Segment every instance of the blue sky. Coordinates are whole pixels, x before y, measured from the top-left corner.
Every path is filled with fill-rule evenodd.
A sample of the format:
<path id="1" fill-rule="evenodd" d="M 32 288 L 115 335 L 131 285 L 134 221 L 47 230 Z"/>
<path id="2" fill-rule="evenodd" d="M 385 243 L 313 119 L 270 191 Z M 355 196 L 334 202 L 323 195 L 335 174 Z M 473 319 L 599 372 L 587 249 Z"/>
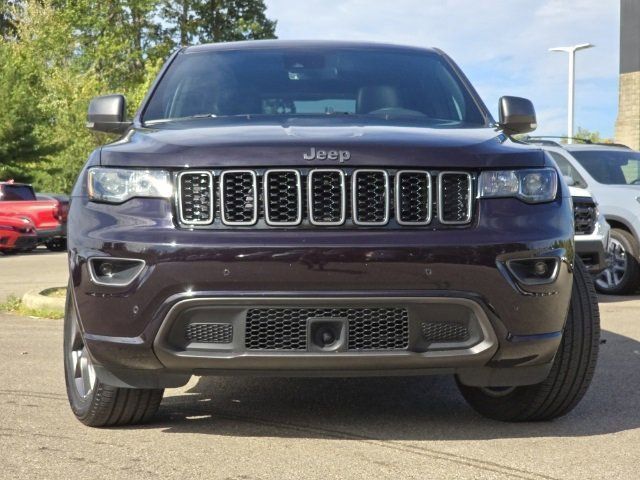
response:
<path id="1" fill-rule="evenodd" d="M 266 0 L 268 16 L 278 20 L 277 33 L 281 39 L 314 39 L 367 40 L 442 48 L 461 66 L 495 116 L 498 98 L 503 95 L 516 95 L 530 98 L 536 107 L 539 127 L 536 134 L 561 135 L 566 134 L 567 82 L 568 54 L 548 52 L 548 48 L 588 42 L 595 44 L 595 48 L 579 52 L 576 61 L 576 100 L 575 125 L 599 132 L 606 137 L 612 137 L 617 113 L 619 53 L 619 0 L 325 0 Z"/>

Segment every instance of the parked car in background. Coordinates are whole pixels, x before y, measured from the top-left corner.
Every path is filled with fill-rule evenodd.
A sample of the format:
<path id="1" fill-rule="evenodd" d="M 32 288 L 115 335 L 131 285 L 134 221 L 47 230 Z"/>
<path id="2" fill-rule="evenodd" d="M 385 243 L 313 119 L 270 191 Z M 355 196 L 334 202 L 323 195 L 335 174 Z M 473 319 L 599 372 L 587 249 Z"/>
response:
<path id="1" fill-rule="evenodd" d="M 37 236 L 34 224 L 28 218 L 22 217 L 9 216 L 0 214 L 0 252 L 6 254 L 18 253 L 23 252 L 28 252 L 34 249 L 37 245 Z"/>
<path id="2" fill-rule="evenodd" d="M 595 280 L 596 289 L 606 294 L 626 294 L 635 292 L 640 286 L 640 153 L 622 145 L 585 143 L 579 144 L 562 144 L 556 141 L 540 138 L 528 138 L 526 142 L 540 145 L 551 154 L 569 184 L 588 189 L 598 202 L 600 210 L 611 227 L 611 240 L 609 246 L 610 264 Z"/>
<path id="3" fill-rule="evenodd" d="M 37 200 L 52 200 L 57 202 L 57 217 L 61 224 L 61 229 L 62 235 L 45 240 L 45 244 L 49 250 L 56 251 L 62 251 L 66 250 L 66 242 L 67 220 L 69 209 L 69 204 L 70 200 L 67 195 L 50 193 L 36 193 Z"/>
<path id="4" fill-rule="evenodd" d="M 609 254 L 610 228 L 596 201 L 587 189 L 572 185 L 569 189 L 573 203 L 576 254 L 581 258 L 587 269 L 592 274 L 599 274 L 610 266 Z"/>
<path id="5" fill-rule="evenodd" d="M 0 215 L 21 218 L 28 218 L 34 225 L 36 230 L 38 244 L 44 244 L 49 250 L 58 251 L 66 249 L 66 220 L 68 205 L 63 205 L 60 200 L 54 198 L 38 199 L 31 185 L 10 181 L 0 183 Z"/>

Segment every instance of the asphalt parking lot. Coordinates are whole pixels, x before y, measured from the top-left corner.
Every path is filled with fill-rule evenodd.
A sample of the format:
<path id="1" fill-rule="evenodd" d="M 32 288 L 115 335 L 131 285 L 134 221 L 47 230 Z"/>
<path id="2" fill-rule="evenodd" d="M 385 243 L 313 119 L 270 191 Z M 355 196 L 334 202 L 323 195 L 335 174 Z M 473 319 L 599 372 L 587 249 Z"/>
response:
<path id="1" fill-rule="evenodd" d="M 382 478 L 437 479 L 450 478 L 473 479 L 515 478 L 522 479 L 637 479 L 640 462 L 640 297 L 609 297 L 600 303 L 604 340 L 595 380 L 582 403 L 569 416 L 550 423 L 528 424 L 505 424 L 483 419 L 466 406 L 451 378 L 297 379 L 225 378 L 194 378 L 185 388 L 168 390 L 156 421 L 143 427 L 98 430 L 84 427 L 72 417 L 66 400 L 62 370 L 62 322 L 0 314 L 0 363 L 3 367 L 0 395 L 0 478 L 201 478 L 226 480 L 253 479 L 339 479 Z M 29 256 L 0 258 L 0 296 L 44 280 L 44 275 L 55 277 L 55 285 L 65 284 L 64 256 L 38 252 Z M 21 279 L 8 279 L 10 268 L 18 268 Z"/>

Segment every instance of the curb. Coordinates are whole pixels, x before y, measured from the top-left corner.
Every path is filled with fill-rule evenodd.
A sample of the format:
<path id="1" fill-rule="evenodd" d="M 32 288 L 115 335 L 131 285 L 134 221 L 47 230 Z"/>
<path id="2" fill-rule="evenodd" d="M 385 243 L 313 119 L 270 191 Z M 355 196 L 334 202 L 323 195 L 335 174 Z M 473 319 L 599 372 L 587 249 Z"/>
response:
<path id="1" fill-rule="evenodd" d="M 42 290 L 33 290 L 29 291 L 23 295 L 22 300 L 23 305 L 29 308 L 36 309 L 47 310 L 63 314 L 65 306 L 65 298 L 56 298 L 43 295 L 43 293 L 50 289 L 49 288 Z"/>

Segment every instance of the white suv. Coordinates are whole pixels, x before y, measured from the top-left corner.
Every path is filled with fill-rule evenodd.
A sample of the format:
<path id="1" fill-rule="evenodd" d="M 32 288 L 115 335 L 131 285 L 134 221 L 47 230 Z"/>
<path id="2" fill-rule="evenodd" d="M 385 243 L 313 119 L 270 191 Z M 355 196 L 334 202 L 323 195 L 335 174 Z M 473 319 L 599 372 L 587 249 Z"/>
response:
<path id="1" fill-rule="evenodd" d="M 568 184 L 588 189 L 598 202 L 600 210 L 611 227 L 611 238 L 609 246 L 610 258 L 610 265 L 597 276 L 595 283 L 600 292 L 608 294 L 623 294 L 635 292 L 640 286 L 640 152 L 618 145 L 584 144 L 562 144 L 546 140 L 529 139 L 528 143 L 538 143 L 555 159 Z"/>

